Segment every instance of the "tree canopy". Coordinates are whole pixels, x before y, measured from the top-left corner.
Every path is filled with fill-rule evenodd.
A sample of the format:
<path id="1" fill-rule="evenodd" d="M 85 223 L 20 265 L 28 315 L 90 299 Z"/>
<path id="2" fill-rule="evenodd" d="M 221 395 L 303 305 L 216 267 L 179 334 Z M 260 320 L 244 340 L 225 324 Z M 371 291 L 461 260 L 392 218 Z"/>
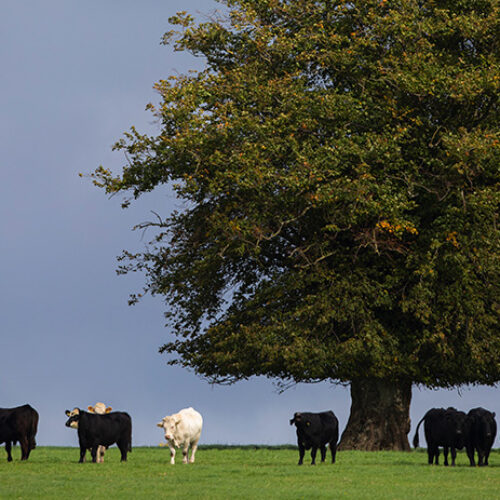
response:
<path id="1" fill-rule="evenodd" d="M 286 382 L 331 380 L 345 383 L 358 378 L 404 380 L 432 387 L 449 387 L 465 384 L 493 384 L 500 380 L 500 152 L 499 143 L 500 29 L 498 0 L 225 0 L 227 12 L 200 23 L 184 12 L 169 19 L 177 30 L 166 34 L 163 41 L 206 60 L 206 69 L 158 81 L 159 105 L 148 105 L 158 122 L 158 135 L 149 136 L 132 129 L 116 146 L 129 160 L 118 176 L 101 166 L 93 174 L 94 182 L 110 193 L 125 193 L 124 207 L 142 194 L 164 185 L 172 186 L 185 208 L 146 223 L 153 235 L 146 251 L 121 255 L 120 272 L 140 271 L 146 273 L 145 291 L 165 298 L 169 331 L 176 337 L 162 347 L 172 363 L 187 367 L 215 382 L 230 382 L 261 374 Z"/>

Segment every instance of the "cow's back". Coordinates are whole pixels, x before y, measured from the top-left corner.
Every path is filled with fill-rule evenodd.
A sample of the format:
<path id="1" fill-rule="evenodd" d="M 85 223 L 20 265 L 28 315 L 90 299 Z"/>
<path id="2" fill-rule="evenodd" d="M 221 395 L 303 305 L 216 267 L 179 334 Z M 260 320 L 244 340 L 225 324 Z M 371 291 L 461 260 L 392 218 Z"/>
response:
<path id="1" fill-rule="evenodd" d="M 79 439 L 89 447 L 97 445 L 109 446 L 121 440 L 127 440 L 131 444 L 131 432 L 132 426 L 130 416 L 124 412 L 113 412 L 102 415 L 85 412 L 81 412 L 78 429 Z"/>
<path id="2" fill-rule="evenodd" d="M 424 418 L 424 431 L 427 443 L 430 443 L 439 445 L 445 439 L 446 429 L 444 419 L 444 415 L 445 409 L 436 408 L 428 411 Z"/>
<path id="3" fill-rule="evenodd" d="M 322 428 L 321 442 L 329 442 L 333 440 L 333 439 L 338 440 L 338 420 L 332 411 L 328 411 L 319 413 L 320 420 Z"/>
<path id="4" fill-rule="evenodd" d="M 201 414 L 192 408 L 185 408 L 187 409 L 180 410 L 177 415 L 179 415 L 181 419 L 177 427 L 177 433 L 178 433 L 176 441 L 180 442 L 191 441 L 199 438 L 201 434 L 203 424 L 203 420 Z"/>
<path id="5" fill-rule="evenodd" d="M 14 442 L 19 441 L 21 437 L 27 436 L 30 448 L 35 448 L 35 437 L 37 430 L 39 416 L 37 411 L 28 404 L 12 408 L 4 408 L 0 409 L 0 443 L 10 441 Z"/>
<path id="6" fill-rule="evenodd" d="M 463 415 L 465 421 L 465 414 L 453 408 L 444 409 L 442 408 L 431 409 L 426 415 L 424 422 L 424 430 L 427 442 L 435 446 L 456 446 L 460 449 L 464 444 L 458 441 L 457 429 L 459 415 Z"/>

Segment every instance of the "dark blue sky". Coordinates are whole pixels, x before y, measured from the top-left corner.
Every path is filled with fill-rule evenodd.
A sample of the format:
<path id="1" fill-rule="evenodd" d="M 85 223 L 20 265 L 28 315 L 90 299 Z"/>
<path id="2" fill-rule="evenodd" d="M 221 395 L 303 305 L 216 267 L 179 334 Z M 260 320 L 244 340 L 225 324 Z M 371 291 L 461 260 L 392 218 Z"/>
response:
<path id="1" fill-rule="evenodd" d="M 162 34 L 169 29 L 167 18 L 181 9 L 202 16 L 221 6 L 212 0 L 21 0 L 0 1 L 0 311 L 0 407 L 12 407 L 29 402 L 41 413 L 37 441 L 42 445 L 77 445 L 76 433 L 64 427 L 66 409 L 102 401 L 132 414 L 134 444 L 154 445 L 162 442 L 162 433 L 155 425 L 162 417 L 188 405 L 197 408 L 205 419 L 202 443 L 252 443 L 273 444 L 295 442 L 294 430 L 287 423 L 295 411 L 335 410 L 343 430 L 347 421 L 350 403 L 348 389 L 327 384 L 300 385 L 279 395 L 271 381 L 261 378 L 227 387 L 211 386 L 183 369 L 168 367 L 157 349 L 169 336 L 163 325 L 161 300 L 148 298 L 135 307 L 126 306 L 129 293 L 141 290 L 142 276 L 116 276 L 116 257 L 124 248 L 132 250 L 142 248 L 141 233 L 130 231 L 134 224 L 150 219 L 152 209 L 165 215 L 179 204 L 167 190 L 145 197 L 126 211 L 120 208 L 120 198 L 108 198 L 78 173 L 89 173 L 101 164 L 119 173 L 124 158 L 110 148 L 132 124 L 145 133 L 156 131 L 145 104 L 158 99 L 152 88 L 156 80 L 201 67 L 203 62 L 159 44 Z M 463 410 L 482 405 L 500 414 L 499 389 L 478 387 L 452 391 L 415 390 L 411 411 L 414 425 L 429 407 L 453 405 Z"/>

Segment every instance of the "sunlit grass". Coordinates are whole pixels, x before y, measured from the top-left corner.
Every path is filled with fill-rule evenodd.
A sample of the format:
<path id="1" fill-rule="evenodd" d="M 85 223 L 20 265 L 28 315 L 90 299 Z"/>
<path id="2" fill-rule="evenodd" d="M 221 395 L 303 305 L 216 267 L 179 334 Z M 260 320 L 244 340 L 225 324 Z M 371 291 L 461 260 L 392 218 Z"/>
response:
<path id="1" fill-rule="evenodd" d="M 491 466 L 483 468 L 470 468 L 465 453 L 459 453 L 456 467 L 427 466 L 427 455 L 422 452 L 338 452 L 336 465 L 328 463 L 311 466 L 308 459 L 302 467 L 297 466 L 298 451 L 289 447 L 205 447 L 200 447 L 195 465 L 183 465 L 180 452 L 175 466 L 169 465 L 169 450 L 162 448 L 135 448 L 126 463 L 121 463 L 118 448 L 108 450 L 104 464 L 78 463 L 79 452 L 77 448 L 40 447 L 33 451 L 28 462 L 19 462 L 19 447 L 13 452 L 14 460 L 11 464 L 0 453 L 0 498 L 107 498 L 171 498 L 236 499 L 271 498 L 282 499 L 341 498 L 400 499 L 415 498 L 492 499 L 500 497 L 500 452 L 495 450 L 490 458 Z"/>

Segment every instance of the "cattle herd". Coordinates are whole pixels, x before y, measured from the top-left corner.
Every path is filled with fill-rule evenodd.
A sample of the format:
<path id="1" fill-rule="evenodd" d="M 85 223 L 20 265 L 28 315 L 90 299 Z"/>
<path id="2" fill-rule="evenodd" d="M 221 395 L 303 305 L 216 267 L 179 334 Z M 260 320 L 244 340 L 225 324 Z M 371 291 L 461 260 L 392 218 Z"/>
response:
<path id="1" fill-rule="evenodd" d="M 444 465 L 448 465 L 448 452 L 451 451 L 451 464 L 455 465 L 456 451 L 465 447 L 471 466 L 476 466 L 475 453 L 477 452 L 477 465 L 482 466 L 488 465 L 489 455 L 496 436 L 497 429 L 495 414 L 482 408 L 474 408 L 467 413 L 451 408 L 431 408 L 418 423 L 413 442 L 415 448 L 419 446 L 419 428 L 423 421 L 427 444 L 428 464 L 438 464 L 439 447 L 443 447 L 444 457 Z M 65 426 L 77 429 L 80 449 L 80 463 L 85 461 L 86 450 L 90 450 L 92 462 L 103 462 L 104 451 L 111 445 L 116 444 L 121 452 L 121 461 L 127 461 L 127 453 L 131 451 L 132 420 L 126 412 L 114 411 L 102 403 L 97 403 L 93 406 L 88 406 L 88 411 L 77 408 L 65 412 L 68 418 Z M 311 464 L 314 465 L 318 448 L 320 450 L 322 463 L 326 458 L 326 448 L 329 444 L 333 464 L 335 463 L 339 432 L 338 419 L 331 410 L 319 413 L 296 412 L 290 421 L 290 425 L 295 425 L 299 451 L 299 466 L 303 463 L 305 451 L 311 449 Z M 31 451 L 36 447 L 35 437 L 38 425 L 39 413 L 28 404 L 19 407 L 0 409 L 0 444 L 4 442 L 8 461 L 12 461 L 11 448 L 18 441 L 21 448 L 21 460 L 28 460 Z M 188 452 L 191 447 L 190 463 L 194 463 L 203 423 L 202 415 L 192 408 L 187 408 L 165 417 L 156 425 L 163 429 L 164 435 L 171 452 L 170 464 L 175 464 L 175 449 L 182 447 L 183 463 L 188 463 Z"/>

